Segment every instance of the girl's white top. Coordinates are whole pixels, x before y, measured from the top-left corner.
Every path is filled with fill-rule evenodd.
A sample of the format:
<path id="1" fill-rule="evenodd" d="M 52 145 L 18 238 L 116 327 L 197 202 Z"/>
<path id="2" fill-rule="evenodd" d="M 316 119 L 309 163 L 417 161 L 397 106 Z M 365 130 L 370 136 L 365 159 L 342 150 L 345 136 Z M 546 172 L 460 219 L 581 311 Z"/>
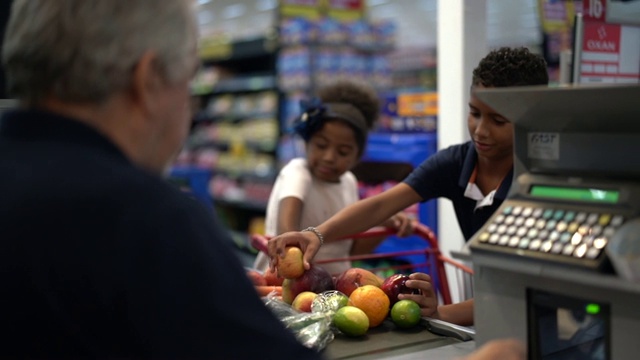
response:
<path id="1" fill-rule="evenodd" d="M 339 182 L 333 183 L 323 181 L 312 177 L 305 158 L 294 158 L 279 173 L 270 196 L 266 213 L 265 235 L 272 236 L 276 235 L 277 220 L 280 202 L 283 198 L 292 197 L 300 199 L 303 203 L 300 225 L 300 231 L 310 226 L 317 226 L 348 205 L 358 201 L 358 194 L 357 181 L 354 175 L 349 171 L 342 175 Z M 349 239 L 326 243 L 321 247 L 314 260 L 343 258 L 349 256 L 353 240 Z M 348 261 L 321 264 L 330 274 L 336 275 L 350 268 L 352 264 Z M 262 272 L 268 268 L 268 256 L 263 253 L 259 253 L 253 266 Z"/>

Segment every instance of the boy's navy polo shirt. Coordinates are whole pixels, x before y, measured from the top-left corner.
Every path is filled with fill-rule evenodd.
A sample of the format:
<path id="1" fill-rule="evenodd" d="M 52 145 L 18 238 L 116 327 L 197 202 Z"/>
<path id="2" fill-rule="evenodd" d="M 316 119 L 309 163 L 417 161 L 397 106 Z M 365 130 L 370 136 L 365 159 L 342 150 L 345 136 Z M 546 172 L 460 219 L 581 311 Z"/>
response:
<path id="1" fill-rule="evenodd" d="M 513 168 L 502 182 L 495 194 L 493 204 L 476 209 L 476 200 L 465 197 L 464 193 L 477 162 L 477 154 L 472 141 L 451 146 L 438 152 L 427 159 L 403 181 L 415 190 L 425 201 L 436 198 L 443 197 L 452 200 L 458 223 L 467 242 L 484 224 L 499 207 L 507 196 L 512 182 Z"/>

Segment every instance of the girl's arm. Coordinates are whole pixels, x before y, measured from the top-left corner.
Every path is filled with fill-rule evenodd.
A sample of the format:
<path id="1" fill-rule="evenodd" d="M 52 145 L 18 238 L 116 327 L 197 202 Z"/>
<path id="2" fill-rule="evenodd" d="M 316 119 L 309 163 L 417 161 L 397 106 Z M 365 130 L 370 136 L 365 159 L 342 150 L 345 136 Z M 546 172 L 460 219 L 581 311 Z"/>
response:
<path id="1" fill-rule="evenodd" d="M 324 235 L 325 242 L 331 242 L 346 236 L 364 231 L 381 224 L 395 214 L 409 206 L 423 199 L 409 186 L 403 183 L 399 183 L 390 189 L 377 195 L 361 200 L 343 209 L 316 228 Z"/>
<path id="2" fill-rule="evenodd" d="M 421 196 L 406 183 L 400 183 L 384 192 L 357 202 L 345 208 L 317 227 L 317 232 L 322 235 L 324 242 L 332 242 L 347 236 L 367 230 L 380 224 L 391 216 L 411 205 L 422 200 Z M 320 238 L 313 232 L 287 232 L 275 237 L 268 242 L 269 254 L 271 261 L 270 267 L 275 269 L 278 259 L 284 252 L 285 247 L 289 245 L 299 246 L 304 251 L 304 264 L 306 269 L 310 269 L 310 264 L 321 245 Z"/>
<path id="3" fill-rule="evenodd" d="M 287 197 L 280 200 L 279 209 L 277 217 L 277 234 L 281 234 L 285 232 L 296 231 L 301 231 L 300 227 L 301 215 L 304 204 L 301 199 L 294 197 Z"/>

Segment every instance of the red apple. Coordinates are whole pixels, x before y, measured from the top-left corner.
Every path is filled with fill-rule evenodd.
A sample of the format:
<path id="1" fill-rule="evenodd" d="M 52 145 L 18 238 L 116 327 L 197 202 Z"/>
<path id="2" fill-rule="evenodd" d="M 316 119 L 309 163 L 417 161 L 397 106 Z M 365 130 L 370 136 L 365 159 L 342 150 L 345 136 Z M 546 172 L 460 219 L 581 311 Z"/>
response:
<path id="1" fill-rule="evenodd" d="M 314 293 L 320 293 L 325 291 L 334 289 L 334 285 L 332 277 L 326 270 L 319 266 L 315 266 L 312 264 L 309 270 L 305 271 L 302 276 L 294 279 L 285 279 L 282 285 L 283 299 L 286 303 L 291 304 L 297 295 L 305 291 L 310 291 Z"/>
<path id="2" fill-rule="evenodd" d="M 337 290 L 348 296 L 358 287 L 366 285 L 373 285 L 379 287 L 381 287 L 383 280 L 375 274 L 368 270 L 360 268 L 351 268 L 340 274 L 335 280 L 335 286 Z"/>
<path id="3" fill-rule="evenodd" d="M 310 291 L 305 291 L 298 294 L 294 299 L 291 305 L 293 308 L 303 312 L 311 312 L 311 306 L 314 299 L 319 295 L 315 293 Z"/>
<path id="4" fill-rule="evenodd" d="M 419 290 L 417 289 L 410 288 L 406 286 L 406 281 L 410 279 L 409 276 L 402 274 L 395 274 L 386 278 L 382 284 L 381 288 L 389 298 L 391 307 L 398 301 L 398 295 L 402 293 L 405 294 L 419 294 Z"/>

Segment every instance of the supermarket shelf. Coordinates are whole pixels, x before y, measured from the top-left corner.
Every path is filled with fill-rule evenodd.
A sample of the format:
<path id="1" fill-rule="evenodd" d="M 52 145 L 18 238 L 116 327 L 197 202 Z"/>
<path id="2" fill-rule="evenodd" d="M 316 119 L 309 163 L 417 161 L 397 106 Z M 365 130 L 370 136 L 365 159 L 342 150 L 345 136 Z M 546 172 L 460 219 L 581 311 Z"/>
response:
<path id="1" fill-rule="evenodd" d="M 231 93 L 253 92 L 269 90 L 277 90 L 277 79 L 275 75 L 271 74 L 255 74 L 257 75 L 244 76 L 232 78 L 220 81 L 211 87 L 200 87 L 196 89 L 192 89 L 192 94 L 195 96 L 200 96 Z"/>
<path id="2" fill-rule="evenodd" d="M 206 63 L 211 62 L 219 63 L 224 62 L 231 62 L 241 60 L 272 56 L 278 49 L 278 42 L 275 36 L 265 36 L 257 38 L 238 41 L 226 41 L 222 40 L 218 41 L 205 41 L 200 50 L 200 59 Z"/>
<path id="3" fill-rule="evenodd" d="M 252 113 L 248 113 L 243 114 L 239 113 L 235 114 L 233 113 L 217 115 L 208 115 L 203 111 L 194 117 L 194 122 L 235 122 L 247 120 L 273 119 L 277 119 L 278 114 L 275 112 Z"/>
<path id="4" fill-rule="evenodd" d="M 268 153 L 275 153 L 277 146 L 276 141 L 264 142 L 245 140 L 243 144 L 246 148 L 255 152 Z M 195 144 L 190 146 L 195 150 L 205 148 L 214 148 L 223 151 L 229 151 L 230 147 L 230 142 L 221 140 L 219 141 L 208 141 Z"/>

